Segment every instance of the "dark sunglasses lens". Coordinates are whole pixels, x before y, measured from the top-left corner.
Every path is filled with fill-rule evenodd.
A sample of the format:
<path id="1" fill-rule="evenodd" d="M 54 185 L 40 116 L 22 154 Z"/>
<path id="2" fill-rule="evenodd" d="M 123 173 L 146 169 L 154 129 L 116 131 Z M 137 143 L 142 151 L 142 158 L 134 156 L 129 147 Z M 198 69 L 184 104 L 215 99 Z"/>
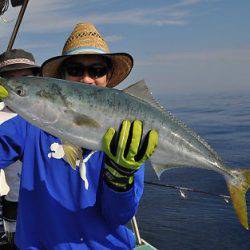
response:
<path id="1" fill-rule="evenodd" d="M 91 78 L 98 78 L 102 77 L 108 73 L 108 68 L 106 65 L 92 64 L 94 65 L 85 66 L 81 64 L 68 64 L 70 65 L 65 65 L 65 71 L 71 76 L 75 77 L 79 77 L 83 76 L 85 71 L 86 71 Z"/>
<path id="2" fill-rule="evenodd" d="M 91 78 L 99 78 L 105 76 L 108 72 L 108 68 L 105 66 L 101 66 L 101 65 L 99 66 L 90 66 L 88 69 L 88 73 Z"/>
<path id="3" fill-rule="evenodd" d="M 65 66 L 67 67 L 65 68 L 67 72 L 70 76 L 79 77 L 83 75 L 83 69 L 82 65 L 67 65 L 69 66 Z"/>

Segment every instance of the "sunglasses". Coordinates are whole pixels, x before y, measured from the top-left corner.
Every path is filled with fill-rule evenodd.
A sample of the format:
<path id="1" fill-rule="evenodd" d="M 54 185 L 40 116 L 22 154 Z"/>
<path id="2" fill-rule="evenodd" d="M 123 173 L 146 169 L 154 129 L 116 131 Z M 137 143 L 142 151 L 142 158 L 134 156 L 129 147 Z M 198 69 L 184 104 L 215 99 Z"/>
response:
<path id="1" fill-rule="evenodd" d="M 110 70 L 108 66 L 103 64 L 97 63 L 96 63 L 89 65 L 85 65 L 81 63 L 67 63 L 69 64 L 65 64 L 63 68 L 66 73 L 71 76 L 76 77 L 80 77 L 84 75 L 84 73 L 87 73 L 90 78 L 96 79 L 105 76 L 109 71 Z"/>

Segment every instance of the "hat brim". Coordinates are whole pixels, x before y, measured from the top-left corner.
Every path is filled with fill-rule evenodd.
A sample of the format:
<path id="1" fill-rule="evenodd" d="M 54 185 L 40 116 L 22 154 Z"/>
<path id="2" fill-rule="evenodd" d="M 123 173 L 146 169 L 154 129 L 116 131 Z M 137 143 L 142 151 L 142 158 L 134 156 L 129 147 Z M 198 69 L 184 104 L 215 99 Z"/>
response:
<path id="1" fill-rule="evenodd" d="M 87 54 L 88 53 L 84 54 L 64 55 L 61 56 L 53 57 L 47 60 L 42 64 L 41 69 L 43 76 L 50 77 L 55 77 L 55 78 L 59 77 L 59 69 L 64 60 L 71 57 L 76 57 L 82 56 L 84 59 L 84 56 L 89 55 L 97 55 L 104 56 L 110 59 L 112 64 L 112 73 L 107 85 L 107 87 L 111 87 L 110 88 L 114 87 L 124 80 L 129 74 L 131 70 L 133 67 L 133 60 L 132 56 L 126 53 L 112 53 L 98 54 L 93 53 Z"/>
<path id="2" fill-rule="evenodd" d="M 40 67 L 36 65 L 22 64 L 11 64 L 13 65 L 8 65 L 4 67 L 0 68 L 0 74 L 13 71 L 17 70 L 30 69 L 33 71 L 39 72 L 40 71 Z"/>

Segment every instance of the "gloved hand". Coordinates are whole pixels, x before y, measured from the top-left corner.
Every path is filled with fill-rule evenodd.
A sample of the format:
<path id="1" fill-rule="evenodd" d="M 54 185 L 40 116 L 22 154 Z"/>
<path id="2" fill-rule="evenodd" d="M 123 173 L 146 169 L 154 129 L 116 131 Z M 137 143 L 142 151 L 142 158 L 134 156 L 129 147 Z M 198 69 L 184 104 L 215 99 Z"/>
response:
<path id="1" fill-rule="evenodd" d="M 104 173 L 106 183 L 112 188 L 118 191 L 126 191 L 132 187 L 134 179 L 134 174 L 140 167 L 153 153 L 157 145 L 158 141 L 158 132 L 155 130 L 150 130 L 143 140 L 142 139 L 143 128 L 142 127 L 142 123 L 140 120 L 136 120 L 132 123 L 128 120 L 124 120 L 122 123 L 121 128 L 119 133 L 116 132 L 114 128 L 109 128 L 105 134 L 103 138 L 103 145 L 102 149 L 106 154 L 105 163 L 106 167 Z"/>
<path id="2" fill-rule="evenodd" d="M 8 92 L 4 87 L 0 85 L 0 100 L 6 98 L 8 96 Z"/>

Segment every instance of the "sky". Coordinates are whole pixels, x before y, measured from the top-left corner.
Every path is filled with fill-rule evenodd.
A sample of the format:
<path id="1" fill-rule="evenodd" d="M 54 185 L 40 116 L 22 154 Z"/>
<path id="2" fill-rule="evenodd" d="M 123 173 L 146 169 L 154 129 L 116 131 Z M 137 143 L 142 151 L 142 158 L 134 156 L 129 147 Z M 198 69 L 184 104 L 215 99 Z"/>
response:
<path id="1" fill-rule="evenodd" d="M 112 52 L 128 52 L 134 57 L 134 67 L 130 75 L 118 88 L 123 88 L 134 82 L 144 79 L 154 95 L 160 95 L 176 93 L 245 92 L 250 90 L 250 17 L 249 13 L 250 5 L 250 0 L 142 0 L 62 0 L 30 0 L 21 26 L 13 48 L 23 48 L 33 53 L 39 64 L 51 57 L 60 55 L 65 42 L 75 25 L 80 22 L 93 22 L 107 41 Z M 0 51 L 3 52 L 6 48 L 20 8 L 14 8 L 10 5 L 8 11 L 0 18 Z"/>

